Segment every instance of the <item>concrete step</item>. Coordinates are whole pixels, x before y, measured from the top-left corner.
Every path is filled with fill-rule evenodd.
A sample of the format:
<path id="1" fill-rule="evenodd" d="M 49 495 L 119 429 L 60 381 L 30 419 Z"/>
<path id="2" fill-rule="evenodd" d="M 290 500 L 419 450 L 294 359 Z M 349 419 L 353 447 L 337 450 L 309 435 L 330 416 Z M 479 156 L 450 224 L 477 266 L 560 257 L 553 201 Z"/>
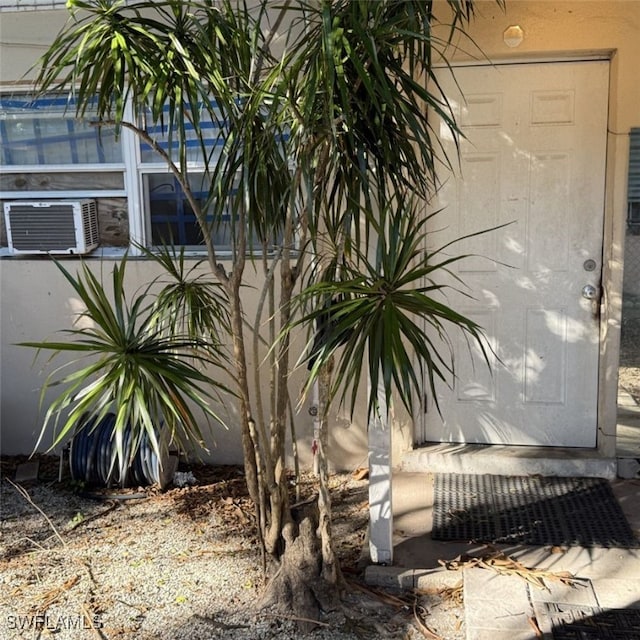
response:
<path id="1" fill-rule="evenodd" d="M 414 472 L 447 472 L 477 474 L 525 475 L 599 477 L 614 479 L 617 474 L 616 458 L 603 458 L 593 449 L 545 447 L 490 445 L 434 443 L 422 446 L 404 454 L 400 465 L 401 471 Z"/>

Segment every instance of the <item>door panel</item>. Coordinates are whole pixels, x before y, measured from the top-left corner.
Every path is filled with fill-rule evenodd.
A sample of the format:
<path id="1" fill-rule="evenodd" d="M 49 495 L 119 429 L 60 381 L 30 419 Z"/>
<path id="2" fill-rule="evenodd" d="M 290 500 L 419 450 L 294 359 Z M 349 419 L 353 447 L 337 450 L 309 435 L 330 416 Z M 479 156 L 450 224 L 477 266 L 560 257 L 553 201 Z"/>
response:
<path id="1" fill-rule="evenodd" d="M 423 432 L 426 441 L 589 447 L 596 447 L 599 340 L 598 301 L 587 300 L 581 293 L 586 284 L 600 288 L 607 120 L 608 62 L 573 62 L 462 67 L 455 70 L 457 84 L 444 69 L 439 80 L 463 133 L 458 163 L 455 143 L 442 123 L 434 122 L 454 171 L 441 171 L 442 186 L 432 207 L 443 211 L 433 218 L 432 248 L 454 239 L 504 224 L 508 226 L 456 243 L 450 253 L 474 255 L 456 264 L 455 271 L 467 289 L 452 280 L 447 299 L 452 306 L 477 321 L 486 330 L 487 342 L 495 352 L 489 372 L 478 349 L 453 331 L 449 336 L 458 374 L 452 390 L 443 385 L 438 390 L 441 417 L 430 399 Z"/>

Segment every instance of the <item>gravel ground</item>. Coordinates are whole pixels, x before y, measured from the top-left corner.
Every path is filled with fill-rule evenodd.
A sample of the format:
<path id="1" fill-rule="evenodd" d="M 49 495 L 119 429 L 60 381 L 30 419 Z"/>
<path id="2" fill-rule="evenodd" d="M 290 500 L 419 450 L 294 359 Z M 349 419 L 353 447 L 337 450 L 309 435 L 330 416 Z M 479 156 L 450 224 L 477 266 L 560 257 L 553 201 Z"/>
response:
<path id="1" fill-rule="evenodd" d="M 253 509 L 246 495 L 240 468 L 191 466 L 197 484 L 165 491 L 146 490 L 141 499 L 116 500 L 87 498 L 68 479 L 58 482 L 58 459 L 41 457 L 39 482 L 16 486 L 12 482 L 17 464 L 26 459 L 3 457 L 0 468 L 0 640 L 51 638 L 58 640 L 245 640 L 296 639 L 300 637 L 294 621 L 279 613 L 261 610 L 258 605 L 264 584 L 262 561 L 253 531 Z M 401 593 L 368 588 L 363 582 L 359 565 L 368 523 L 367 482 L 349 474 L 336 474 L 331 480 L 336 548 L 349 585 L 340 610 L 327 613 L 310 637 L 319 640 L 403 639 L 461 640 L 465 638 L 461 589 L 449 594 Z M 621 350 L 620 385 L 640 401 L 640 316 L 624 323 Z M 311 482 L 303 479 L 301 489 L 308 492 Z"/>
<path id="2" fill-rule="evenodd" d="M 57 462 L 48 459 L 41 463 L 40 482 L 15 486 L 11 481 L 17 460 L 2 458 L 2 517 L 0 524 L 0 639 L 53 637 L 57 640 L 152 640 L 248 640 L 300 638 L 293 619 L 257 607 L 264 584 L 261 555 L 253 532 L 253 515 L 239 468 L 194 468 L 197 485 L 160 491 L 148 490 L 142 499 L 115 500 L 87 498 L 76 492 L 70 481 L 57 482 Z M 366 480 L 358 480 L 351 474 L 336 474 L 331 480 L 337 550 L 349 585 L 340 610 L 328 612 L 311 636 L 319 640 L 392 639 L 425 638 L 423 623 L 446 640 L 464 639 L 460 602 L 448 597 L 374 590 L 363 584 L 358 564 L 365 538 L 368 517 Z M 301 482 L 303 493 L 311 484 Z"/>

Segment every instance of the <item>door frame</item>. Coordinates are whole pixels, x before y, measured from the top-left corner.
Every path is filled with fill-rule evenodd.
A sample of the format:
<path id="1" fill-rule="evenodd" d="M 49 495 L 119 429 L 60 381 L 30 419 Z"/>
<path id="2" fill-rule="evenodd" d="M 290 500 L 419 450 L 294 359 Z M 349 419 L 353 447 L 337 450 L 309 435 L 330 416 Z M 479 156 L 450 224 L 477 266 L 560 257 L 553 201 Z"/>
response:
<path id="1" fill-rule="evenodd" d="M 598 371 L 597 421 L 596 450 L 601 457 L 615 457 L 617 412 L 617 372 L 619 361 L 620 322 L 622 310 L 622 257 L 624 234 L 623 208 L 619 207 L 622 214 L 615 216 L 614 199 L 614 187 L 615 169 L 613 160 L 615 156 L 616 134 L 612 132 L 611 119 L 612 88 L 615 84 L 615 68 L 612 50 L 583 53 L 569 52 L 565 55 L 521 57 L 517 56 L 493 60 L 489 63 L 484 60 L 454 61 L 449 64 L 455 73 L 455 68 L 526 64 L 604 61 L 608 63 L 609 83 L 604 187 L 604 201 L 603 222 L 600 324 Z M 427 441 L 427 422 L 424 401 L 417 403 L 419 415 L 414 415 L 413 447 L 424 445 Z M 447 64 L 434 65 L 438 68 L 447 68 Z M 484 445 L 489 447 L 502 445 Z"/>

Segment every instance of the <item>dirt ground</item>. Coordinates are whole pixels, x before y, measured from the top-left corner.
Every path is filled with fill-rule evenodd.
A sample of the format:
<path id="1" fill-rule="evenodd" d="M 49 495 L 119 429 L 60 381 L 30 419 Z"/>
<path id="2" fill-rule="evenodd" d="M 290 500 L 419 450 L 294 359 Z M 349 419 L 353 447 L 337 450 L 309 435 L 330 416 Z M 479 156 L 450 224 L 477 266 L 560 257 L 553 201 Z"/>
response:
<path id="1" fill-rule="evenodd" d="M 39 482 L 14 484 L 15 468 L 24 458 L 1 458 L 2 516 L 0 520 L 0 640 L 53 637 L 57 640 L 297 640 L 300 636 L 290 612 L 262 610 L 259 605 L 264 579 L 252 505 L 247 496 L 241 468 L 188 465 L 195 483 L 162 491 L 151 489 L 90 495 L 67 478 L 58 483 L 58 458 L 40 457 Z M 461 588 L 439 593 L 399 592 L 368 587 L 363 581 L 361 557 L 368 525 L 368 481 L 357 474 L 336 474 L 330 479 L 336 548 L 346 581 L 342 608 L 325 613 L 311 636 L 314 640 L 356 640 L 373 638 L 407 640 L 422 638 L 460 640 L 465 637 Z M 298 483 L 302 500 L 314 490 L 313 478 L 304 477 Z"/>
<path id="2" fill-rule="evenodd" d="M 619 386 L 632 396 L 637 404 L 640 404 L 640 367 L 620 367 L 619 374 Z"/>
<path id="3" fill-rule="evenodd" d="M 188 465 L 196 482 L 167 490 L 147 489 L 111 495 L 90 495 L 69 479 L 66 469 L 61 483 L 58 479 L 59 459 L 42 455 L 38 482 L 13 484 L 16 468 L 26 457 L 0 458 L 0 640 L 51 638 L 58 640 L 298 640 L 295 620 L 285 614 L 261 610 L 259 604 L 264 578 L 252 506 L 247 495 L 241 468 Z M 346 580 L 342 610 L 327 612 L 311 636 L 316 640 L 398 639 L 463 640 L 465 633 L 461 587 L 435 593 L 399 592 L 368 587 L 363 580 L 361 559 L 368 525 L 368 481 L 357 473 L 333 475 L 331 481 L 336 548 Z M 623 322 L 619 384 L 640 403 L 640 317 Z M 313 478 L 303 477 L 297 482 L 301 500 L 313 492 Z M 296 484 L 292 477 L 292 494 L 295 500 Z"/>

